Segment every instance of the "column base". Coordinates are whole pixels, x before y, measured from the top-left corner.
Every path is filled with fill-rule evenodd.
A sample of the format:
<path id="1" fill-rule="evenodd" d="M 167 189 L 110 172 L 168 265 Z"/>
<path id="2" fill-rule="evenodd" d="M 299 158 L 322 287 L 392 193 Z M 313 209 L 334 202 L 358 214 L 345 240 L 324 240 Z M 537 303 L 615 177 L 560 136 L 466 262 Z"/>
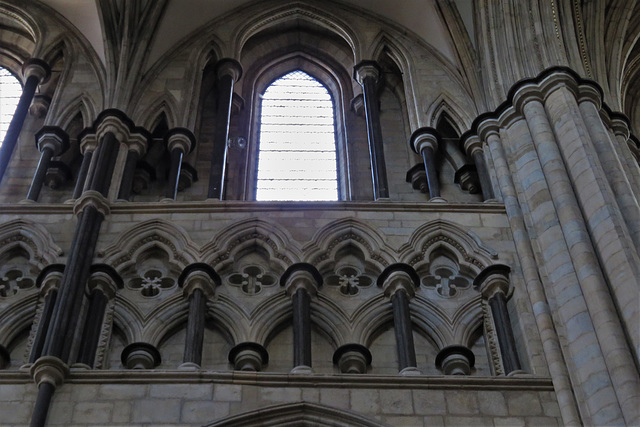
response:
<path id="1" fill-rule="evenodd" d="M 447 200 L 441 197 L 435 197 L 428 200 L 431 203 L 448 203 Z"/>
<path id="2" fill-rule="evenodd" d="M 193 362 L 185 362 L 178 366 L 178 370 L 187 371 L 199 371 L 201 368 L 201 366 Z"/>
<path id="3" fill-rule="evenodd" d="M 309 366 L 304 365 L 300 365 L 293 368 L 290 372 L 290 374 L 298 375 L 299 374 L 312 374 L 314 373 L 311 367 Z"/>
<path id="4" fill-rule="evenodd" d="M 406 367 L 399 372 L 399 375 L 404 376 L 415 376 L 422 375 L 422 372 L 415 367 Z"/>
<path id="5" fill-rule="evenodd" d="M 515 370 L 506 375 L 508 377 L 531 377 L 532 375 L 522 370 Z"/>
<path id="6" fill-rule="evenodd" d="M 160 203 L 171 203 L 175 202 L 175 199 L 169 198 L 164 198 L 160 200 Z"/>

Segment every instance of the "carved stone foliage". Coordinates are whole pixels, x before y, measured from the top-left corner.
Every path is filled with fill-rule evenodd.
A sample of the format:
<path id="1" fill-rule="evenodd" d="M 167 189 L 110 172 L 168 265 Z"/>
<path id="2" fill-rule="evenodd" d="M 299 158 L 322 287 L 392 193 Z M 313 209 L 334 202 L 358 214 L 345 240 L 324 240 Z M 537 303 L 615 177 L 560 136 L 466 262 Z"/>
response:
<path id="1" fill-rule="evenodd" d="M 259 265 L 247 265 L 242 268 L 240 272 L 235 272 L 228 275 L 225 279 L 228 285 L 239 287 L 245 295 L 255 295 L 260 293 L 264 287 L 271 287 L 277 284 L 278 280 L 277 276 L 266 271 L 266 269 Z"/>
<path id="2" fill-rule="evenodd" d="M 445 298 L 451 298 L 457 296 L 460 292 L 469 288 L 472 283 L 472 279 L 468 276 L 461 272 L 458 263 L 443 253 L 434 259 L 430 264 L 429 269 L 429 274 L 422 278 L 422 284 L 428 288 L 434 289 L 439 296 Z"/>

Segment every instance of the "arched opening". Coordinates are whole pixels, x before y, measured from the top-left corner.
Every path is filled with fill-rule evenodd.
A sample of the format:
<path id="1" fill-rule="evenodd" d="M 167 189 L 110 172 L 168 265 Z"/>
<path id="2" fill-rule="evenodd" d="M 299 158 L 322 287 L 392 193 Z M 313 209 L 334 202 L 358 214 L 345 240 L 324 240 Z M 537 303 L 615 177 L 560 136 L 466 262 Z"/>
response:
<path id="1" fill-rule="evenodd" d="M 262 97 L 260 128 L 256 200 L 338 200 L 338 189 L 335 126 L 335 112 L 332 97 L 326 88 L 312 76 L 300 70 L 296 70 L 285 75 L 274 81 L 265 91 Z"/>

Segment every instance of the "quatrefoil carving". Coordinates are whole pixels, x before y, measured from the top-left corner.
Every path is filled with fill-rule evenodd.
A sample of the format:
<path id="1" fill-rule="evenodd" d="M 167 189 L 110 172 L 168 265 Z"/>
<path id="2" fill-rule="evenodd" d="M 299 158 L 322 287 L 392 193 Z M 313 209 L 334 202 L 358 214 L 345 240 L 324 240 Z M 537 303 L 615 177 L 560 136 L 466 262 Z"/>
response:
<path id="1" fill-rule="evenodd" d="M 352 266 L 343 266 L 337 270 L 335 274 L 328 276 L 325 283 L 330 286 L 337 287 L 343 295 L 349 296 L 353 296 L 358 294 L 361 288 L 365 288 L 371 286 L 374 280 L 370 276 L 362 274 L 360 270 Z"/>
<path id="2" fill-rule="evenodd" d="M 164 275 L 160 270 L 154 269 L 149 269 L 139 277 L 132 279 L 129 283 L 128 287 L 135 290 L 139 290 L 142 296 L 147 297 L 153 297 L 159 295 L 161 291 L 174 287 L 176 283 L 173 279 L 164 276 Z"/>
<path id="3" fill-rule="evenodd" d="M 472 280 L 460 271 L 458 264 L 453 260 L 445 256 L 434 259 L 428 275 L 422 279 L 422 284 L 428 288 L 434 289 L 438 295 L 444 298 L 452 298 L 458 295 L 460 291 L 468 289 L 471 286 Z"/>
<path id="4" fill-rule="evenodd" d="M 27 277 L 20 269 L 10 269 L 0 276 L 0 297 L 7 298 L 16 295 L 20 290 L 32 288 L 35 285 L 33 278 Z"/>
<path id="5" fill-rule="evenodd" d="M 226 277 L 228 284 L 240 288 L 242 292 L 248 295 L 255 295 L 261 292 L 263 287 L 269 287 L 275 285 L 277 282 L 277 276 L 265 271 L 262 267 L 255 265 L 251 265 L 243 268 L 241 273 L 233 273 Z"/>

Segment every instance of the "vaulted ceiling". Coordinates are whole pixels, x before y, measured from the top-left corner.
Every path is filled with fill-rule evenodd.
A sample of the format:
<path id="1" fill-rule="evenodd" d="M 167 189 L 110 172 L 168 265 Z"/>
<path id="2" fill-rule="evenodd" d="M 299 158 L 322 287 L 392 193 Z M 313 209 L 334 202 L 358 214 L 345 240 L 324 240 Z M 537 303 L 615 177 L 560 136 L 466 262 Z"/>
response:
<path id="1" fill-rule="evenodd" d="M 456 56 L 449 32 L 438 14 L 436 0 L 341 0 L 344 2 L 394 22 L 414 33 L 440 52 L 444 56 L 456 64 Z M 247 4 L 254 0 L 169 0 L 160 21 L 154 39 L 151 44 L 147 68 L 179 41 L 194 31 L 219 17 Z M 104 35 L 105 22 L 114 18 L 101 12 L 97 0 L 37 0 L 56 10 L 75 26 L 88 40 L 104 63 L 107 57 L 105 52 Z M 473 40 L 472 20 L 472 8 L 473 0 L 454 0 L 460 14 Z M 110 0 L 116 8 L 121 7 L 123 0 Z M 143 4 L 151 0 L 137 0 Z"/>

